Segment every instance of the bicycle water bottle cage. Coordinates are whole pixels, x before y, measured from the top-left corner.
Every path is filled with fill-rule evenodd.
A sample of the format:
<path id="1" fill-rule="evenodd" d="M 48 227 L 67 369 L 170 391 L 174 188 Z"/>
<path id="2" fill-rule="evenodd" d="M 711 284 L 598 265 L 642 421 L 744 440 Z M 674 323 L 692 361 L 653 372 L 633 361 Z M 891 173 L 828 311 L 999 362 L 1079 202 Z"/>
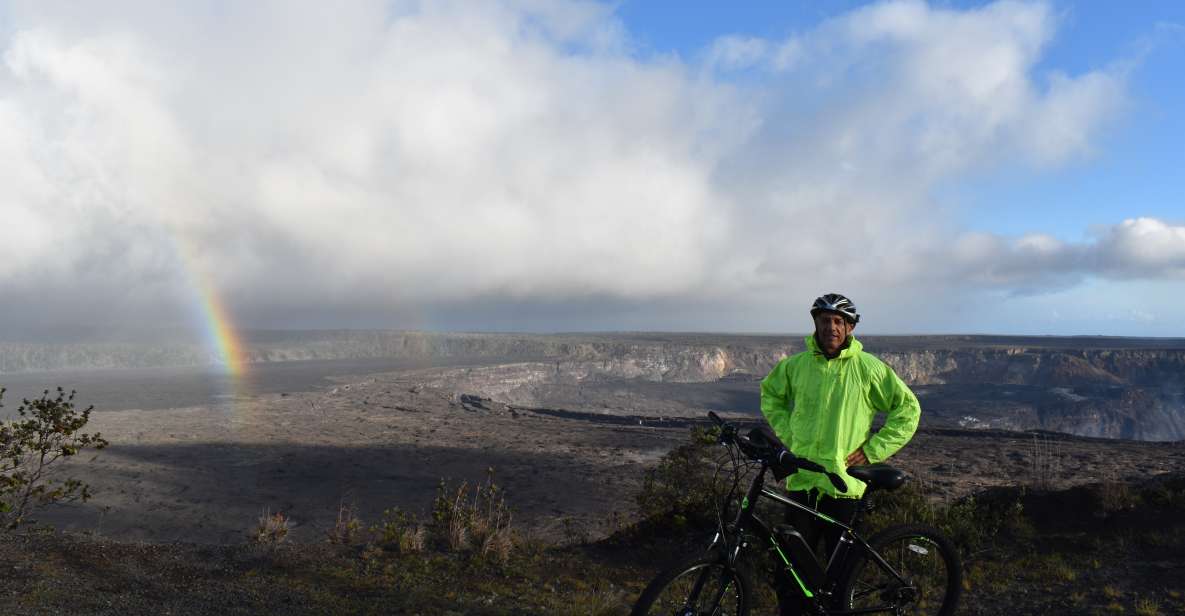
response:
<path id="1" fill-rule="evenodd" d="M 847 474 L 868 484 L 869 488 L 875 490 L 895 490 L 905 483 L 907 477 L 904 471 L 882 463 L 862 466 L 855 466 L 847 468 Z"/>

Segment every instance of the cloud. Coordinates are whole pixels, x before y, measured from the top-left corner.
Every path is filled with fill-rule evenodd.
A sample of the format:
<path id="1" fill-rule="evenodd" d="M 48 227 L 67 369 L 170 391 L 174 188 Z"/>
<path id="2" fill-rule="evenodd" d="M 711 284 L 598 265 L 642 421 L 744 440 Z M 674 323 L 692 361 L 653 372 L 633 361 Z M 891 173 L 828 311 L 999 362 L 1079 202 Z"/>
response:
<path id="1" fill-rule="evenodd" d="M 955 281 L 987 288 L 1005 288 L 1027 293 L 1040 292 L 1072 286 L 1088 276 L 1121 281 L 1133 279 L 1185 279 L 1185 227 L 1153 218 L 1133 218 L 1114 225 L 1095 229 L 1093 239 L 1079 243 L 1065 242 L 1044 234 L 1031 234 L 1012 239 L 992 234 L 967 233 L 956 238 L 950 250 L 936 247 L 931 257 L 932 272 L 950 285 Z"/>
<path id="2" fill-rule="evenodd" d="M 764 62 L 770 53 L 770 44 L 767 40 L 757 37 L 734 35 L 726 35 L 716 39 L 709 48 L 706 61 L 709 66 L 715 69 L 726 70 L 736 70 L 749 68 Z"/>
<path id="3" fill-rule="evenodd" d="M 1167 276 L 1175 278 L 1185 277 L 1185 225 L 1174 225 L 1152 218 L 1137 218 L 1127 220 L 1101 232 L 1097 245 L 1097 269 L 1107 275 L 1119 277 L 1156 277 Z"/>
<path id="4" fill-rule="evenodd" d="M 41 3 L 11 5 L 0 43 L 0 286 L 6 299 L 0 311 L 8 329 L 70 323 L 138 323 L 175 320 L 194 304 L 196 286 L 212 286 L 246 325 L 404 323 L 401 315 L 426 310 L 467 314 L 465 326 L 482 327 L 479 305 L 514 313 L 524 306 L 552 306 L 602 319 L 595 326 L 640 322 L 661 326 L 666 316 L 710 328 L 736 325 L 717 319 L 840 283 L 884 290 L 931 282 L 927 260 L 952 232 L 952 222 L 930 196 L 935 185 L 1013 158 L 1038 166 L 1065 164 L 1092 152 L 1094 136 L 1124 105 L 1123 75 L 1105 70 L 1043 77 L 1035 69 L 1059 21 L 1046 4 L 1001 2 L 965 12 L 908 1 L 873 4 L 781 41 L 734 34 L 717 40 L 699 60 L 639 55 L 610 7 L 595 2 L 509 2 L 232 3 L 213 7 L 112 2 L 93 8 Z M 1017 242 L 965 234 L 943 256 L 969 267 L 994 254 L 1016 263 L 978 275 L 986 286 L 1029 280 L 1022 267 L 1037 259 L 1051 272 L 1176 276 L 1178 231 L 1149 229 L 1146 221 L 1102 237 L 1090 250 L 1107 266 L 1086 267 L 1082 249 L 1035 236 Z M 740 69 L 766 74 L 738 80 Z"/>

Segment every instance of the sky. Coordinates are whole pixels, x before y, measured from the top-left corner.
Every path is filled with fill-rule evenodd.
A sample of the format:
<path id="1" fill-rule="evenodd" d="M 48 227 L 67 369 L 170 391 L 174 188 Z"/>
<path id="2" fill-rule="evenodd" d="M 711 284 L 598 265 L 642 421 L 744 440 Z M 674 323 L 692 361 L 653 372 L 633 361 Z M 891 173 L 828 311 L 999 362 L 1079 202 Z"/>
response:
<path id="1" fill-rule="evenodd" d="M 205 329 L 215 313 L 235 328 L 384 328 L 482 331 L 806 331 L 813 297 L 835 291 L 851 296 L 863 315 L 860 333 L 968 333 L 1185 337 L 1185 4 L 1174 2 L 776 2 L 747 4 L 517 0 L 478 2 L 107 2 L 0 2 L 0 339 L 33 340 Z"/>

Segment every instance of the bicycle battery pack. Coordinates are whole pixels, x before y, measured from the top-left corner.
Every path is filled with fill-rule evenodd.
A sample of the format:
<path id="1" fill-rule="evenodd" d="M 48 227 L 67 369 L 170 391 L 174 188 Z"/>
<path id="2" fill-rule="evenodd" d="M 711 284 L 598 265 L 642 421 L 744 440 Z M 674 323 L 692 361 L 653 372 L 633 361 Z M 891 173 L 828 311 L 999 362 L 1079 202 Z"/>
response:
<path id="1" fill-rule="evenodd" d="M 778 526 L 775 530 L 782 548 L 789 552 L 789 559 L 798 575 L 809 588 L 814 589 L 821 587 L 825 579 L 825 573 L 815 554 L 801 534 L 793 528 L 788 526 Z"/>

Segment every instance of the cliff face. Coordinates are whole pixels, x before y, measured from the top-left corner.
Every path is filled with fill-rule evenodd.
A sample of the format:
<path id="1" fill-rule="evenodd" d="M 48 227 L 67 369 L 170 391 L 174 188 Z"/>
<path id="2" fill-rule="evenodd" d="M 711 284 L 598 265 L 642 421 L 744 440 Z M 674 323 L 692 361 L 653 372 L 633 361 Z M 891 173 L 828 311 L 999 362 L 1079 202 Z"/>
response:
<path id="1" fill-rule="evenodd" d="M 1050 387 L 1068 387 L 1110 385 L 1132 385 L 1156 387 L 1168 381 L 1179 381 L 1185 373 L 1185 350 L 1139 350 L 1135 349 L 1076 351 L 1056 349 L 1016 348 L 966 351 L 956 349 L 937 351 L 891 352 L 879 354 L 903 379 L 912 384 L 983 383 L 1040 385 Z"/>
<path id="2" fill-rule="evenodd" d="M 1160 339 L 1036 338 L 936 336 L 863 338 L 866 349 L 880 357 L 920 394 L 928 416 L 953 425 L 1020 429 L 1039 428 L 1083 435 L 1164 440 L 1185 439 L 1185 341 Z M 546 392 L 600 382 L 627 380 L 666 383 L 715 383 L 723 381 L 757 381 L 784 356 L 803 350 L 802 336 L 749 336 L 694 334 L 539 335 L 439 333 L 384 331 L 333 331 L 325 332 L 253 332 L 245 337 L 245 359 L 250 362 L 396 357 L 423 359 L 452 357 L 497 358 L 507 366 L 446 372 L 457 385 L 516 404 L 540 404 L 554 397 Z M 0 373 L 41 370 L 199 365 L 215 362 L 216 356 L 203 346 L 181 344 L 149 345 L 137 344 L 43 345 L 0 343 Z"/>
<path id="3" fill-rule="evenodd" d="M 393 357 L 419 358 L 448 357 L 502 358 L 508 361 L 542 360 L 564 364 L 566 370 L 592 375 L 674 382 L 709 382 L 735 375 L 764 376 L 781 357 L 803 350 L 801 337 L 702 335 L 526 335 L 343 331 L 303 333 L 264 332 L 247 337 L 244 360 L 254 363 L 265 362 Z M 1018 384 L 1064 387 L 1111 385 L 1163 386 L 1167 381 L 1179 383 L 1185 374 L 1185 340 L 1179 347 L 1082 349 L 1030 346 L 977 345 L 973 337 L 869 338 L 864 347 L 884 360 L 907 382 L 914 385 L 973 383 Z M 206 365 L 218 361 L 215 351 L 197 344 L 75 344 L 44 345 L 0 342 L 0 374 L 46 370 Z M 948 342 L 936 349 L 935 340 Z"/>

